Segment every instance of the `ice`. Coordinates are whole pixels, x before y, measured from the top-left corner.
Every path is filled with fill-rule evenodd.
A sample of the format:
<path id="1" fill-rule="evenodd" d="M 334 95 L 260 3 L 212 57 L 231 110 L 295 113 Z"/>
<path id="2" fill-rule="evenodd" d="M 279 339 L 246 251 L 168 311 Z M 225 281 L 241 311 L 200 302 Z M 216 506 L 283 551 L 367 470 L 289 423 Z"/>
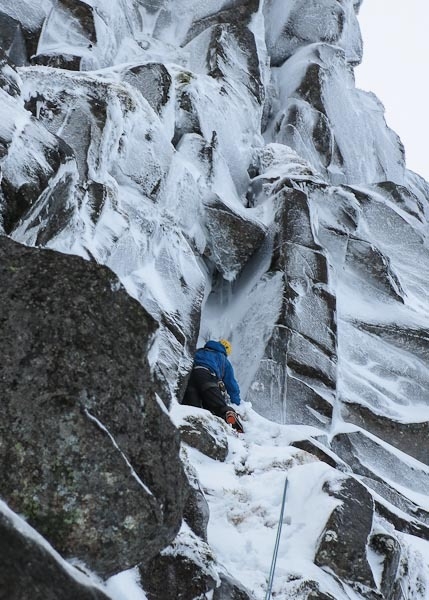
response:
<path id="1" fill-rule="evenodd" d="M 330 514 L 339 502 L 321 490 L 327 481 L 339 483 L 344 476 L 305 453 L 286 445 L 305 431 L 294 427 L 284 426 L 270 422 L 256 414 L 248 402 L 238 408 L 246 431 L 244 438 L 238 438 L 231 432 L 228 436 L 230 451 L 224 464 L 208 458 L 188 447 L 188 455 L 197 472 L 210 507 L 210 518 L 208 530 L 208 540 L 218 559 L 229 572 L 240 581 L 260 600 L 266 597 L 266 586 L 271 563 L 285 481 L 288 477 L 285 515 L 274 581 L 273 595 L 293 597 L 293 580 L 309 577 L 318 581 L 323 591 L 332 593 L 336 599 L 357 598 L 350 590 L 341 589 L 330 576 L 314 565 L 313 561 L 319 537 Z M 176 407 L 173 413 L 175 422 L 179 422 L 182 410 L 187 414 L 194 409 L 187 407 Z M 307 428 L 307 435 L 318 431 Z"/>
<path id="2" fill-rule="evenodd" d="M 37 4 L 29 0 L 2 0 L 1 8 L 4 12 L 20 22 L 25 28 L 31 31 L 35 31 L 42 25 L 43 21 L 51 9 L 52 8 L 52 4 L 51 0 L 38 0 Z"/>
<path id="3" fill-rule="evenodd" d="M 362 597 L 313 564 L 319 537 L 337 501 L 323 491 L 323 485 L 341 483 L 344 474 L 289 444 L 314 437 L 332 441 L 346 433 L 355 445 L 349 466 L 337 459 L 350 474 L 356 463 L 427 511 L 427 467 L 411 453 L 425 452 L 423 429 L 429 418 L 428 249 L 429 185 L 416 174 L 405 170 L 403 146 L 385 122 L 383 104 L 372 94 L 356 89 L 352 68 L 361 60 L 362 44 L 356 13 L 360 0 L 232 2 L 226 0 L 138 2 L 133 0 L 93 0 L 81 4 L 85 18 L 64 3 L 3 0 L 2 10 L 33 33 L 43 27 L 37 52 L 40 58 L 70 55 L 79 59 L 80 71 L 31 66 L 5 70 L 22 94 L 14 98 L 0 89 L 0 137 L 2 141 L 2 203 L 10 202 L 6 183 L 15 187 L 13 199 L 25 197 L 25 190 L 37 188 L 24 210 L 11 225 L 14 240 L 94 259 L 114 271 L 126 288 L 160 323 L 149 357 L 152 368 L 164 373 L 173 400 L 190 369 L 194 347 L 209 338 L 228 337 L 233 345 L 232 361 L 244 402 L 240 409 L 246 431 L 243 440 L 229 433 L 230 452 L 224 465 L 189 449 L 210 506 L 209 543 L 216 555 L 216 564 L 250 587 L 258 600 L 264 597 L 285 477 L 289 483 L 285 524 L 274 591 L 278 597 L 297 597 L 300 581 L 311 579 L 336 600 Z M 428 594 L 417 590 L 416 579 L 426 582 L 427 545 L 388 526 L 409 562 L 409 574 L 398 573 L 417 600 Z M 106 587 L 114 600 L 144 600 L 135 570 L 111 578 Z M 195 558 L 203 551 L 184 525 L 175 544 Z M 368 548 L 368 556 L 378 585 L 382 579 L 380 556 Z M 190 410 L 176 405 L 170 416 L 180 425 L 179 411 Z M 414 439 L 406 454 L 394 446 Z M 61 155 L 55 165 L 50 162 L 62 139 Z M 365 428 L 351 423 L 366 418 Z M 254 413 L 249 401 L 265 416 Z"/>
<path id="4" fill-rule="evenodd" d="M 374 95 L 356 89 L 352 71 L 345 61 L 344 53 L 339 48 L 325 44 L 313 44 L 300 49 L 283 65 L 276 70 L 276 78 L 279 91 L 278 115 L 272 127 L 265 135 L 267 141 L 278 141 L 292 146 L 318 170 L 326 169 L 326 173 L 333 183 L 370 183 L 386 179 L 402 184 L 405 174 L 404 157 L 399 139 L 386 125 L 384 118 L 384 108 Z M 332 141 L 336 145 L 341 156 L 340 162 L 329 154 L 334 147 L 326 148 L 327 156 L 321 158 L 318 147 L 314 145 L 313 130 L 324 117 L 328 119 L 323 125 Z M 281 127 L 282 119 L 286 119 L 287 107 L 295 103 L 302 115 L 289 129 Z M 305 95 L 305 86 L 309 86 L 315 98 L 311 107 Z M 276 122 L 280 132 L 275 132 Z"/>

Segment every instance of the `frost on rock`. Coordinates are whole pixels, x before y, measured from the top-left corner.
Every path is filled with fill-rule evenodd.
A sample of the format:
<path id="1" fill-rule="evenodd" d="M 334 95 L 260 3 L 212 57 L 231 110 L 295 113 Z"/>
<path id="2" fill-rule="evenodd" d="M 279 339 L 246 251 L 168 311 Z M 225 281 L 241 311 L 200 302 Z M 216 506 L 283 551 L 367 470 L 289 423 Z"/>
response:
<path id="1" fill-rule="evenodd" d="M 0 112 L 1 116 L 0 137 L 0 162 L 2 175 L 0 191 L 1 219 L 2 229 L 9 234 L 14 228 L 22 216 L 28 213 L 41 195 L 49 188 L 54 193 L 63 180 L 69 168 L 69 163 L 72 157 L 66 145 L 61 142 L 26 111 L 19 100 L 14 99 L 17 79 L 11 79 L 9 68 L 3 68 L 1 72 L 6 73 L 8 78 L 3 86 L 7 91 L 0 89 Z M 10 94 L 11 88 L 14 94 Z"/>
<path id="2" fill-rule="evenodd" d="M 4 52 L 0 46 L 0 88 L 7 93 L 12 96 L 20 96 L 20 88 L 21 82 L 19 77 L 12 63 Z"/>
<path id="3" fill-rule="evenodd" d="M 266 31 L 267 45 L 273 66 L 278 66 L 283 63 L 301 47 L 314 43 L 323 42 L 342 47 L 345 49 L 348 62 L 355 64 L 360 62 L 362 51 L 362 43 L 359 26 L 354 11 L 352 0 L 318 0 L 294 0 L 286 5 L 280 0 L 269 0 L 264 3 L 264 12 L 266 20 Z"/>
<path id="4" fill-rule="evenodd" d="M 402 184 L 404 177 L 404 153 L 402 145 L 396 134 L 388 129 L 383 116 L 384 108 L 375 96 L 355 88 L 353 73 L 345 58 L 344 51 L 337 47 L 320 43 L 303 47 L 275 72 L 279 92 L 278 111 L 265 136 L 290 146 L 306 159 L 332 183 L 371 183 L 388 179 Z"/>
<path id="5" fill-rule="evenodd" d="M 58 0 L 52 7 L 42 29 L 34 62 L 45 65 L 75 70 L 90 70 L 112 65 L 123 44 L 131 44 L 130 54 L 137 54 L 140 49 L 136 39 L 141 28 L 141 19 L 136 0 L 122 0 L 116 3 L 99 0 L 88 2 L 81 0 Z"/>
<path id="6" fill-rule="evenodd" d="M 163 550 L 161 554 L 153 559 L 146 568 L 141 568 L 141 573 L 144 584 L 150 599 L 157 600 L 168 600 L 173 597 L 180 598 L 192 598 L 203 597 L 217 586 L 218 578 L 215 565 L 214 557 L 209 546 L 194 534 L 184 522 L 180 531 L 171 545 Z"/>
<path id="7" fill-rule="evenodd" d="M 164 380 L 155 397 L 163 415 L 183 394 L 196 346 L 210 338 L 230 338 L 233 347 L 232 362 L 243 396 L 264 419 L 243 409 L 246 433 L 259 444 L 243 445 L 216 422 L 228 441 L 200 419 L 188 419 L 186 435 L 194 442 L 209 432 L 223 460 L 212 460 L 188 444 L 189 459 L 203 483 L 188 493 L 194 514 L 185 515 L 195 533 L 184 532 L 177 545 L 203 548 L 193 536 L 206 537 L 204 492 L 213 518 L 207 529 L 207 544 L 218 551 L 216 585 L 203 576 L 200 591 L 218 600 L 234 579 L 252 581 L 255 598 L 263 598 L 267 566 L 251 550 L 256 538 L 241 539 L 249 522 L 271 531 L 275 520 L 270 498 L 248 500 L 247 473 L 277 490 L 278 480 L 266 473 L 302 459 L 291 468 L 290 491 L 295 515 L 307 534 L 303 543 L 298 526 L 276 592 L 279 597 L 306 599 L 312 595 L 337 600 L 398 595 L 402 584 L 416 600 L 426 599 L 425 556 L 429 529 L 427 490 L 427 452 L 429 373 L 428 249 L 429 183 L 406 169 L 403 145 L 385 123 L 383 104 L 373 95 L 356 89 L 352 68 L 362 60 L 362 41 L 356 16 L 362 0 L 251 0 L 79 0 L 3 1 L 0 10 L 0 208 L 2 231 L 22 244 L 74 254 L 109 267 L 158 324 L 147 358 L 151 369 Z M 353 581 L 345 571 L 341 556 L 354 560 L 341 518 L 348 519 L 353 532 L 357 521 L 351 497 L 344 498 L 338 484 L 338 470 L 348 473 L 344 488 L 356 490 L 365 511 Z M 240 568 L 221 538 L 223 518 L 241 531 L 227 528 L 240 555 L 253 555 L 251 566 Z M 221 493 L 207 475 L 214 472 L 229 482 Z M 324 570 L 313 562 L 320 546 Z M 158 575 L 170 570 L 170 555 Z M 257 438 L 260 426 L 270 437 Z M 118 284 L 108 290 L 121 295 Z M 225 517 L 225 497 L 231 510 Z"/>
<path id="8" fill-rule="evenodd" d="M 366 558 L 367 546 L 367 541 L 372 529 L 373 513 L 373 501 L 370 493 L 358 482 L 352 478 L 346 478 L 341 481 L 339 490 L 327 483 L 324 490 L 330 495 L 340 500 L 341 504 L 334 509 L 330 516 L 320 540 L 315 558 L 316 565 L 332 570 L 340 579 L 364 591 L 372 589 L 376 592 L 376 587 L 371 568 Z"/>
<path id="9" fill-rule="evenodd" d="M 202 276 L 193 254 L 167 203 L 169 169 L 174 150 L 165 136 L 159 120 L 148 102 L 131 88 L 120 84 L 84 76 L 76 78 L 65 72 L 27 68 L 25 72 L 24 96 L 26 105 L 49 131 L 61 137 L 73 151 L 77 169 L 71 170 L 63 193 L 58 196 L 56 205 L 73 215 L 62 231 L 53 230 L 49 221 L 51 195 L 41 196 L 13 233 L 14 237 L 28 243 L 44 244 L 52 248 L 93 258 L 111 268 L 121 279 L 131 294 L 140 299 L 147 309 L 183 341 L 183 330 L 190 331 L 194 312 L 198 307 Z M 175 342 L 164 337 L 172 351 Z"/>

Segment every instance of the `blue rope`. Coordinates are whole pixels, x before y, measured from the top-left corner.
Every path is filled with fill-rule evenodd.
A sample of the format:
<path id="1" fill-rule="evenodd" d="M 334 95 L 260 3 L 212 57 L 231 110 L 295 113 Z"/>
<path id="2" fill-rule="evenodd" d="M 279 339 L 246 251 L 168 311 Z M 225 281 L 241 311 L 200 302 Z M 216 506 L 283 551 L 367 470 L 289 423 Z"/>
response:
<path id="1" fill-rule="evenodd" d="M 287 477 L 285 481 L 280 515 L 274 551 L 271 566 L 266 595 L 264 600 L 270 600 L 271 596 L 274 577 L 279 547 L 284 516 L 284 512 L 286 501 L 286 495 L 288 482 Z"/>

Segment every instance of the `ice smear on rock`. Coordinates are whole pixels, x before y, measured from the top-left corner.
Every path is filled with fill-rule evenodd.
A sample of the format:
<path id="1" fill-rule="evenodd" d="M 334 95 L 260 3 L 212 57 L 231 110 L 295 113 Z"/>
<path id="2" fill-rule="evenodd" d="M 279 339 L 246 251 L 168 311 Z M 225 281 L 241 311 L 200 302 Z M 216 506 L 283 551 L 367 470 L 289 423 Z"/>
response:
<path id="1" fill-rule="evenodd" d="M 361 60 L 362 46 L 356 15 L 360 1 L 251 1 L 138 0 L 42 1 L 36 8 L 26 0 L 4 0 L 1 11 L 19 23 L 26 41 L 39 41 L 18 70 L 1 58 L 0 122 L 1 210 L 3 230 L 20 243 L 43 246 L 105 264 L 116 273 L 125 287 L 161 323 L 149 359 L 167 380 L 171 394 L 180 397 L 195 347 L 210 337 L 229 337 L 234 347 L 232 360 L 243 394 L 258 412 L 275 421 L 316 430 L 328 450 L 330 443 L 349 470 L 373 492 L 377 535 L 393 535 L 400 545 L 401 561 L 395 572 L 394 555 L 381 573 L 380 543 L 367 552 L 378 593 L 384 593 L 388 569 L 393 587 L 399 577 L 415 598 L 426 598 L 426 545 L 406 531 L 425 537 L 428 409 L 428 274 L 427 259 L 429 186 L 421 177 L 406 170 L 403 146 L 384 121 L 384 107 L 376 97 L 355 88 L 353 66 Z M 291 432 L 248 412 L 248 445 L 231 438 L 232 454 L 224 469 L 191 452 L 212 503 L 212 541 L 222 561 L 238 579 L 250 581 L 261 598 L 269 552 L 267 538 L 252 537 L 246 523 L 272 530 L 282 486 L 261 454 L 275 452 L 290 466 L 292 524 L 297 519 L 299 527 L 286 533 L 292 543 L 279 570 L 278 594 L 297 598 L 321 588 L 334 599 L 361 597 L 359 589 L 342 586 L 313 563 L 317 539 L 337 502 L 322 489 L 337 482 L 339 472 L 290 449 Z M 235 556 L 215 530 L 221 522 L 239 550 Z M 222 511 L 221 488 L 228 485 L 229 520 Z M 257 498 L 263 480 L 276 496 Z M 259 426 L 275 437 L 260 438 Z M 296 465 L 297 455 L 311 462 Z M 243 470 L 238 488 L 236 469 Z M 411 462 L 398 453 L 408 452 Z"/>

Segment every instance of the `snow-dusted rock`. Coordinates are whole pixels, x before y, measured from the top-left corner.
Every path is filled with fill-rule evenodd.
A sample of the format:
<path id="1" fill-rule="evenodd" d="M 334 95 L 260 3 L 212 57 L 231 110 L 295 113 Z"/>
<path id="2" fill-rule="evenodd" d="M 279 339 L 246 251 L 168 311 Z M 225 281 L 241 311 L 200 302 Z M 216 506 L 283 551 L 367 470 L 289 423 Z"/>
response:
<path id="1" fill-rule="evenodd" d="M 0 46 L 15 65 L 22 65 L 27 63 L 27 53 L 26 44 L 20 22 L 11 17 L 6 13 L 0 11 Z"/>
<path id="2" fill-rule="evenodd" d="M 240 26 L 247 25 L 258 8 L 258 0 L 215 0 L 209 3 L 192 0 L 179 0 L 179 3 L 174 0 L 144 0 L 143 4 L 152 12 L 159 11 L 156 15 L 153 31 L 154 38 L 170 42 L 173 38 L 178 46 L 182 46 L 198 35 L 204 30 L 218 24 L 229 23 Z M 180 23 L 176 16 L 179 9 L 181 16 Z"/>
<path id="3" fill-rule="evenodd" d="M 391 180 L 399 184 L 404 181 L 405 171 L 403 147 L 397 135 L 388 129 L 383 116 L 384 108 L 375 96 L 355 88 L 352 69 L 347 63 L 344 52 L 336 46 L 321 43 L 305 46 L 296 52 L 276 73 L 279 97 L 277 114 L 268 129 L 269 137 L 278 142 L 289 145 L 334 183 L 375 183 L 381 180 Z"/>
<path id="4" fill-rule="evenodd" d="M 264 412 L 268 411 L 274 419 L 298 422 L 306 422 L 323 426 L 330 421 L 332 410 L 333 393 L 336 383 L 336 314 L 335 299 L 329 287 L 327 258 L 314 236 L 312 225 L 311 210 L 305 188 L 298 189 L 280 177 L 281 171 L 277 171 L 277 178 L 269 166 L 266 181 L 271 180 L 271 185 L 265 184 L 266 191 L 273 199 L 275 214 L 276 232 L 274 236 L 270 271 L 282 273 L 283 287 L 281 294 L 281 306 L 276 324 L 266 345 L 265 354 L 250 386 L 249 399 Z M 267 404 L 272 403 L 275 396 L 275 413 Z M 267 397 L 266 390 L 269 385 L 272 393 Z M 278 375 L 272 380 L 273 368 Z"/>
<path id="5" fill-rule="evenodd" d="M 5 14 L 18 21 L 26 32 L 40 33 L 43 22 L 52 7 L 52 0 L 40 0 L 39 2 L 35 3 L 30 0 L 2 0 L 2 5 L 1 7 Z"/>
<path id="6" fill-rule="evenodd" d="M 0 46 L 0 88 L 10 95 L 12 96 L 16 96 L 20 95 L 20 79 L 17 74 L 15 69 L 4 52 Z"/>
<path id="7" fill-rule="evenodd" d="M 228 453 L 228 442 L 226 432 L 226 426 L 219 418 L 212 415 L 207 411 L 203 409 L 195 409 L 191 407 L 175 408 L 173 415 L 178 415 L 175 418 L 175 422 L 178 427 L 181 434 L 181 438 L 184 443 L 198 450 L 207 456 L 215 460 L 224 461 Z"/>
<path id="8" fill-rule="evenodd" d="M 326 525 L 320 540 L 315 558 L 315 564 L 324 568 L 332 570 L 340 579 L 349 583 L 364 595 L 370 590 L 376 591 L 372 571 L 366 556 L 368 538 L 372 529 L 373 509 L 373 500 L 367 489 L 352 477 L 328 483 L 325 490 L 328 494 L 340 500 L 340 504 L 334 509 Z M 393 578 L 397 575 L 393 573 Z"/>
<path id="9" fill-rule="evenodd" d="M 70 150 L 66 144 L 47 131 L 14 97 L 16 89 L 12 70 L 5 64 L 1 72 L 8 77 L 0 90 L 0 112 L 1 116 L 0 137 L 0 162 L 2 174 L 0 189 L 1 226 L 4 231 L 11 233 L 23 215 L 27 214 L 47 188 L 53 196 L 67 177 L 70 162 L 73 158 Z M 67 220 L 58 225 L 64 227 Z M 55 211 L 51 224 L 55 222 Z"/>
<path id="10" fill-rule="evenodd" d="M 160 116 L 172 93 L 172 78 L 168 70 L 163 64 L 157 63 L 147 63 L 126 69 L 122 74 L 122 79 L 140 91 L 152 107 Z"/>
<path id="11" fill-rule="evenodd" d="M 429 466 L 429 455 L 426 445 L 429 433 L 429 422 L 427 421 L 412 423 L 402 423 L 375 413 L 361 404 L 347 403 L 343 409 L 343 415 L 345 420 L 358 426 L 363 427 L 374 435 L 384 440 L 400 450 Z"/>
<path id="12" fill-rule="evenodd" d="M 209 337 L 229 337 L 233 346 L 232 362 L 245 399 L 275 424 L 242 409 L 247 438 L 243 444 L 225 429 L 224 460 L 215 461 L 188 445 L 188 481 L 183 484 L 190 510 L 177 509 L 177 523 L 183 516 L 194 533 L 192 544 L 180 540 L 182 567 L 191 545 L 196 551 L 192 568 L 215 599 L 227 570 L 262 600 L 280 498 L 279 471 L 288 470 L 291 526 L 276 592 L 279 597 L 348 600 L 352 597 L 398 595 L 401 584 L 415 600 L 425 599 L 429 526 L 427 443 L 429 257 L 428 252 L 429 184 L 405 169 L 403 145 L 385 123 L 383 106 L 374 96 L 356 89 L 352 69 L 361 60 L 362 46 L 356 15 L 362 0 L 283 1 L 112 0 L 3 0 L 0 12 L 0 162 L 2 227 L 17 241 L 83 257 L 107 265 L 158 324 L 147 360 L 162 381 L 155 384 L 159 411 L 181 398 L 196 345 Z M 338 470 L 361 481 L 354 490 L 364 501 L 366 523 L 373 522 L 365 554 L 361 537 L 354 581 L 330 555 L 334 576 L 314 564 L 319 537 L 332 514 L 347 556 L 350 548 L 335 508 L 337 500 L 322 491 L 338 479 Z M 158 485 L 149 453 L 133 453 L 150 488 Z M 221 557 L 212 563 L 216 590 L 199 561 L 212 546 Z M 104 407 L 103 420 L 125 440 L 119 414 Z M 352 532 L 357 528 L 351 495 L 343 501 Z M 157 558 L 171 539 L 164 533 L 152 544 Z M 172 590 L 182 589 L 184 573 L 177 568 Z M 239 558 L 220 538 L 227 530 Z M 167 489 L 166 511 L 177 500 Z M 96 426 L 73 413 L 82 426 Z M 370 587 L 356 592 L 359 580 Z M 104 452 L 114 452 L 104 437 Z M 129 494 L 137 498 L 134 479 Z M 190 471 L 193 463 L 201 483 Z M 207 531 L 207 501 L 211 511 Z M 52 478 L 57 486 L 61 473 Z"/>
<path id="13" fill-rule="evenodd" d="M 376 556 L 382 561 L 382 570 L 380 584 L 380 589 L 381 593 L 384 598 L 394 597 L 393 594 L 399 592 L 400 585 L 398 585 L 397 574 L 400 566 L 401 548 L 398 540 L 391 535 L 382 532 L 371 535 L 369 545 L 370 551 L 374 552 Z"/>
<path id="14" fill-rule="evenodd" d="M 254 600 L 254 596 L 238 581 L 230 576 L 220 573 L 220 585 L 216 587 L 213 593 L 213 600 Z"/>
<path id="15" fill-rule="evenodd" d="M 37 63 L 74 70 L 90 70 L 112 65 L 116 57 L 120 53 L 123 46 L 130 47 L 127 54 L 135 57 L 141 50 L 135 38 L 142 28 L 141 17 L 136 0 L 123 0 L 117 3 L 113 3 L 102 0 L 87 2 L 83 0 L 56 0 L 44 23 L 40 37 L 36 55 L 33 60 Z"/>
<path id="16" fill-rule="evenodd" d="M 374 437 L 361 431 L 339 434 L 332 441 L 331 447 L 352 469 L 357 474 L 364 477 L 365 484 L 376 493 L 375 498 L 378 512 L 392 520 L 399 531 L 409 532 L 425 539 L 429 539 L 429 516 L 428 507 L 423 498 L 424 490 L 428 484 L 429 473 L 427 467 Z"/>
<path id="17" fill-rule="evenodd" d="M 203 542 L 192 533 L 187 526 L 183 525 L 181 530 L 171 545 L 166 548 L 145 567 L 140 568 L 143 585 L 149 600 L 170 600 L 175 597 L 185 600 L 193 600 L 199 597 L 203 597 L 216 587 L 218 578 L 215 566 L 215 559 L 208 545 Z"/>
<path id="18" fill-rule="evenodd" d="M 190 462 L 186 448 L 182 444 L 181 451 L 181 457 L 189 484 L 187 497 L 184 502 L 184 507 L 183 516 L 185 521 L 194 533 L 205 542 L 207 542 L 207 527 L 209 519 L 209 507 L 203 491 L 202 491 L 197 472 Z"/>
<path id="19" fill-rule="evenodd" d="M 266 229 L 262 224 L 247 218 L 244 212 L 236 212 L 218 197 L 214 196 L 205 203 L 205 211 L 207 216 L 205 223 L 208 233 L 208 244 L 206 252 L 226 280 L 234 280 L 251 258 L 262 246 L 266 236 Z"/>
<path id="20" fill-rule="evenodd" d="M 0 515 L 0 579 L 3 592 L 11 599 L 20 598 L 44 598 L 44 600 L 56 600 L 60 594 L 63 600 L 109 600 L 108 596 L 102 590 L 90 585 L 90 581 L 82 575 L 78 576 L 79 572 L 68 565 L 41 543 L 43 540 L 40 535 L 38 540 L 27 532 L 32 529 L 23 523 L 19 523 L 19 516 L 11 517 L 11 511 L 3 512 L 3 506 Z"/>
<path id="21" fill-rule="evenodd" d="M 266 33 L 267 45 L 273 66 L 278 66 L 285 62 L 296 50 L 303 46 L 318 42 L 324 42 L 345 48 L 350 62 L 359 63 L 361 59 L 362 49 L 362 43 L 360 32 L 353 5 L 352 0 L 318 0 L 294 0 L 286 5 L 280 0 L 267 0 L 263 8 L 266 21 Z"/>

